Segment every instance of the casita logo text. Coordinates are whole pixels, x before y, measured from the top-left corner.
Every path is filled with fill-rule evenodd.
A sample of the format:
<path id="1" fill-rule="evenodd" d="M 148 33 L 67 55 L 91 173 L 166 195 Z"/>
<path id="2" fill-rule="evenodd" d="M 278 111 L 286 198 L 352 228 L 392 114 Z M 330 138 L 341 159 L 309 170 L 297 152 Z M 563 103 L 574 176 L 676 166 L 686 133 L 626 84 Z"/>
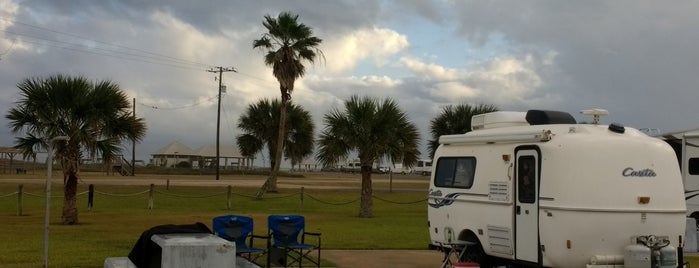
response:
<path id="1" fill-rule="evenodd" d="M 650 169 L 636 170 L 630 167 L 627 167 L 627 168 L 623 170 L 622 175 L 625 177 L 656 177 L 657 175 L 654 170 Z"/>

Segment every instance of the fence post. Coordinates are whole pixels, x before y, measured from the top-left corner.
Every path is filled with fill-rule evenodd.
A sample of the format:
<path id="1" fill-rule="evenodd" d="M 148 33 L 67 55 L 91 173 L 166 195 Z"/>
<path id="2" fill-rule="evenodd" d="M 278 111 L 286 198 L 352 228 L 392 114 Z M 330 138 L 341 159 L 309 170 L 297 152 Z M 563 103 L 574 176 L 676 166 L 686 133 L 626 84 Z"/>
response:
<path id="1" fill-rule="evenodd" d="M 18 216 L 22 216 L 23 214 L 23 184 L 20 184 L 18 188 L 18 203 L 17 212 Z"/>
<path id="2" fill-rule="evenodd" d="M 232 186 L 230 185 L 228 185 L 227 190 L 227 209 L 230 210 L 231 208 L 231 200 L 232 190 Z"/>
<path id="3" fill-rule="evenodd" d="M 94 201 L 94 184 L 90 184 L 89 186 L 88 197 L 88 211 L 90 211 L 91 212 L 93 207 Z"/>
<path id="4" fill-rule="evenodd" d="M 154 200 L 154 184 L 150 184 L 149 198 L 148 205 L 148 209 L 151 209 L 152 211 Z"/>
<path id="5" fill-rule="evenodd" d="M 393 171 L 391 171 L 393 170 L 389 171 L 389 193 L 392 193 L 392 185 L 393 175 Z"/>
<path id="6" fill-rule="evenodd" d="M 300 200 L 300 212 L 303 212 L 304 203 L 305 187 L 301 187 Z"/>
<path id="7" fill-rule="evenodd" d="M 167 179 L 166 182 L 166 190 L 169 190 L 170 180 L 171 179 Z"/>

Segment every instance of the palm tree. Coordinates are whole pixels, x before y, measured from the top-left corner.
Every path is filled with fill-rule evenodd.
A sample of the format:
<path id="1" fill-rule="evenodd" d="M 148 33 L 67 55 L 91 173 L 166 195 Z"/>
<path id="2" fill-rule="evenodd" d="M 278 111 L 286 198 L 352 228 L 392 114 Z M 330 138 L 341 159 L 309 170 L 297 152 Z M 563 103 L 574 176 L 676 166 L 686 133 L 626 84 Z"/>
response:
<path id="1" fill-rule="evenodd" d="M 274 76 L 279 82 L 281 95 L 280 124 L 278 128 L 282 130 L 278 134 L 273 166 L 269 177 L 256 196 L 261 197 L 268 191 L 276 191 L 276 178 L 280 167 L 285 134 L 284 133 L 286 120 L 285 107 L 289 101 L 293 92 L 295 80 L 305 75 L 305 67 L 303 61 L 313 63 L 318 55 L 322 56 L 322 52 L 317 48 L 323 40 L 314 36 L 311 28 L 302 23 L 298 23 L 298 15 L 293 15 L 288 12 L 281 12 L 276 19 L 267 14 L 264 18 L 263 25 L 268 31 L 259 39 L 253 41 L 253 48 L 261 48 L 267 52 L 264 58 L 265 64 L 272 67 Z"/>
<path id="2" fill-rule="evenodd" d="M 394 163 L 400 160 L 405 167 L 410 167 L 417 161 L 419 153 L 418 149 L 419 135 L 417 127 L 409 121 L 406 115 L 393 100 L 388 98 L 381 101 L 367 97 L 352 96 L 345 104 L 343 111 L 336 109 L 324 116 L 325 128 L 320 134 L 319 149 L 316 158 L 324 166 L 335 166 L 340 159 L 344 159 L 351 153 L 357 153 L 361 164 L 361 172 L 362 180 L 359 217 L 373 217 L 372 200 L 373 191 L 371 176 L 374 162 L 384 157 Z"/>
<path id="3" fill-rule="evenodd" d="M 467 104 L 461 104 L 457 105 L 449 105 L 443 108 L 442 112 L 436 117 L 431 120 L 430 125 L 432 140 L 428 141 L 429 158 L 432 159 L 436 150 L 439 145 L 439 137 L 443 135 L 456 134 L 463 134 L 471 131 L 471 118 L 475 115 L 498 111 L 497 107 L 493 105 L 481 104 L 474 106 Z"/>
<path id="4" fill-rule="evenodd" d="M 279 100 L 273 100 L 263 99 L 249 106 L 243 115 L 239 118 L 238 125 L 245 133 L 237 136 L 237 144 L 240 149 L 242 154 L 246 156 L 252 156 L 261 151 L 266 146 L 270 156 L 276 154 L 278 132 L 281 104 Z M 284 142 L 287 144 L 285 154 L 288 158 L 293 159 L 303 158 L 311 155 L 313 148 L 313 135 L 315 127 L 312 121 L 310 113 L 299 106 L 290 103 L 286 106 L 287 112 L 287 116 L 285 125 L 286 129 Z M 275 164 L 273 157 L 270 161 L 272 168 Z"/>
<path id="5" fill-rule="evenodd" d="M 100 156 L 107 163 L 120 153 L 120 143 L 125 140 L 141 141 L 146 131 L 146 125 L 142 118 L 135 118 L 131 113 L 131 106 L 128 98 L 118 85 L 110 81 L 91 82 L 83 77 L 69 77 L 61 75 L 54 75 L 45 79 L 35 78 L 26 79 L 18 84 L 21 98 L 5 117 L 10 121 L 9 126 L 14 134 L 26 134 L 26 136 L 16 138 L 15 147 L 21 150 L 25 156 L 35 156 L 37 152 L 48 148 L 48 142 L 55 136 L 69 136 L 69 141 L 57 144 L 55 153 L 62 166 L 64 178 L 64 200 L 62 218 L 63 224 L 74 224 L 78 222 L 77 193 L 79 162 L 83 155 Z"/>

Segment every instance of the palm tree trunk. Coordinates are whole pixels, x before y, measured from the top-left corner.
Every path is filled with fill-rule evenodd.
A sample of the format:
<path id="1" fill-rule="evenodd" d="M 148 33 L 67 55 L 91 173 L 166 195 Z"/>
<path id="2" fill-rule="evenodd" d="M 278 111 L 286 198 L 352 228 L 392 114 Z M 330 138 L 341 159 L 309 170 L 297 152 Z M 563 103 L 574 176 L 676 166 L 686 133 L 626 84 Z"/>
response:
<path id="1" fill-rule="evenodd" d="M 366 166 L 362 165 L 361 168 L 362 181 L 361 186 L 360 209 L 359 218 L 369 218 L 373 217 L 373 194 L 371 174 L 371 166 Z"/>
<path id="2" fill-rule="evenodd" d="M 266 192 L 277 192 L 277 177 L 279 172 L 283 150 L 286 126 L 286 108 L 288 100 L 288 97 L 283 94 L 281 104 L 280 111 L 278 136 L 277 141 L 273 164 L 270 175 L 256 195 L 257 198 L 262 198 Z"/>
<path id="3" fill-rule="evenodd" d="M 73 164 L 68 164 L 64 173 L 64 200 L 62 216 L 62 223 L 65 225 L 72 225 L 78 223 L 77 192 L 77 186 L 78 182 L 77 171 L 77 167 Z"/>

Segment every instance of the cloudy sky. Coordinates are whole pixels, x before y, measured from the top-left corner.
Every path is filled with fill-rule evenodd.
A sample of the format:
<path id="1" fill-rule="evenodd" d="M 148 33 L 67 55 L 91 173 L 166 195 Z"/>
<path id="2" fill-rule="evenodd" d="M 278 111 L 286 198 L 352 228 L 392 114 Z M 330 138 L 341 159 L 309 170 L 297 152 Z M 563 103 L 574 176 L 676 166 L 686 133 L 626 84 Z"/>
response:
<path id="1" fill-rule="evenodd" d="M 118 83 L 136 103 L 136 115 L 145 118 L 148 128 L 147 137 L 137 147 L 137 159 L 149 160 L 151 153 L 173 141 L 179 141 L 193 148 L 215 143 L 217 75 L 206 71 L 214 66 L 235 67 L 238 73 L 224 73 L 223 82 L 228 90 L 222 98 L 221 138 L 223 143 L 233 144 L 237 119 L 248 105 L 262 98 L 279 98 L 278 84 L 262 61 L 263 52 L 252 49 L 252 41 L 265 33 L 261 23 L 264 15 L 289 11 L 299 15 L 300 21 L 312 27 L 315 35 L 321 38 L 325 61 L 308 67 L 306 76 L 296 82 L 293 101 L 311 112 L 318 128 L 322 128 L 322 116 L 353 94 L 395 99 L 421 130 L 425 149 L 430 119 L 448 104 L 493 104 L 502 110 L 552 109 L 570 112 L 580 121 L 589 120 L 578 113 L 582 109 L 605 108 L 611 113 L 602 123 L 618 122 L 636 128 L 652 128 L 667 132 L 699 127 L 699 51 L 699 1 L 467 1 L 447 0 L 247 1 L 215 0 L 102 1 L 0 0 L 0 105 L 2 109 L 0 146 L 12 146 L 14 135 L 10 133 L 4 116 L 19 98 L 17 83 L 28 77 L 44 77 L 54 74 L 81 75 L 93 80 L 111 80 Z M 130 156 L 131 144 L 125 144 L 125 153 Z"/>

